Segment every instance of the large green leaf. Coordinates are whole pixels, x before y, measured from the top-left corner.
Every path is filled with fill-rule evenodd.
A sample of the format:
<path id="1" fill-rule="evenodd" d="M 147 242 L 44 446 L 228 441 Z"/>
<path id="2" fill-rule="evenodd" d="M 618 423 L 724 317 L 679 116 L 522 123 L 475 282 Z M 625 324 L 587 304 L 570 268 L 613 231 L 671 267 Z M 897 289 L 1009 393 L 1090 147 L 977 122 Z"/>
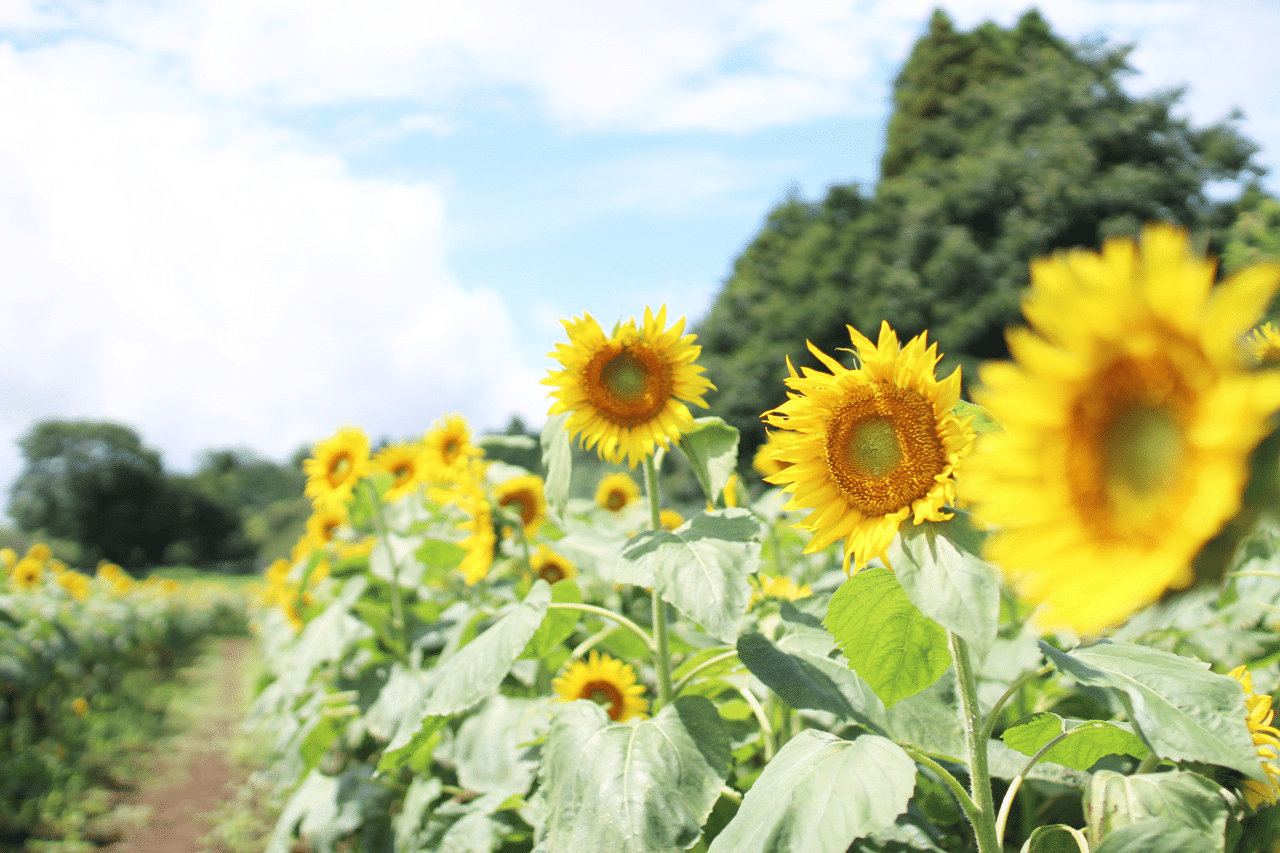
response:
<path id="1" fill-rule="evenodd" d="M 1009 728 L 1002 734 L 1002 740 L 1009 746 L 1027 756 L 1032 756 L 1054 739 L 1066 732 L 1070 733 L 1046 752 L 1040 759 L 1083 771 L 1087 770 L 1102 757 L 1115 754 L 1126 754 L 1142 760 L 1151 752 L 1144 742 L 1131 731 L 1117 724 L 1103 721 L 1065 720 L 1054 713 L 1042 712 L 1027 717 Z"/>
<path id="2" fill-rule="evenodd" d="M 844 720 L 855 721 L 867 728 L 879 730 L 883 722 L 884 709 L 878 698 L 848 667 L 823 655 L 812 654 L 802 649 L 786 651 L 756 632 L 748 632 L 739 637 L 737 647 L 738 657 L 747 668 L 791 707 L 827 711 Z"/>
<path id="3" fill-rule="evenodd" d="M 514 602 L 503 609 L 502 614 L 493 625 L 441 664 L 436 671 L 436 677 L 424 706 L 424 716 L 448 715 L 467 709 L 495 692 L 543 621 L 551 599 L 551 588 L 544 580 L 538 579 L 523 602 Z"/>
<path id="4" fill-rule="evenodd" d="M 1149 647 L 1103 640 L 1096 644 L 1064 653 L 1042 642 L 1040 647 L 1051 662 L 1079 683 L 1119 690 L 1135 728 L 1155 753 L 1163 758 L 1216 764 L 1234 769 L 1251 778 L 1264 779 L 1246 720 L 1247 712 L 1244 692 L 1236 679 L 1211 672 L 1207 664 Z"/>
<path id="5" fill-rule="evenodd" d="M 622 551 L 611 580 L 651 586 L 659 596 L 724 643 L 736 642 L 739 623 L 750 603 L 751 589 L 748 576 L 756 571 L 760 560 L 759 525 L 751 513 L 742 509 L 729 508 L 697 514 L 674 531 L 645 531 L 632 538 Z"/>
<path id="6" fill-rule="evenodd" d="M 1020 853 L 1090 853 L 1089 845 L 1083 834 L 1077 829 L 1061 824 L 1054 824 L 1035 828 L 1021 849 Z"/>
<path id="7" fill-rule="evenodd" d="M 898 580 L 908 597 L 924 615 L 964 639 L 979 658 L 985 656 L 997 634 L 1000 606 L 999 579 L 996 568 L 976 555 L 959 547 L 948 535 L 952 527 L 961 528 L 961 521 L 953 519 L 949 522 L 905 526 L 890 546 L 888 555 Z"/>
<path id="8" fill-rule="evenodd" d="M 544 496 L 551 511 L 558 516 L 562 516 L 568 501 L 572 469 L 572 448 L 569 434 L 565 427 L 569 416 L 568 412 L 550 416 L 544 424 L 540 439 L 543 463 L 546 474 L 544 485 Z"/>
<path id="9" fill-rule="evenodd" d="M 834 594 L 828 607 L 826 625 L 859 676 L 870 685 L 887 707 L 932 685 L 951 664 L 945 631 L 935 622 L 923 615 L 910 600 L 892 572 L 885 569 L 865 569 L 849 578 Z"/>
<path id="10" fill-rule="evenodd" d="M 422 839 L 424 819 L 429 813 L 432 805 L 439 797 L 442 791 L 442 783 L 438 778 L 429 776 L 415 776 L 406 791 L 401 812 L 394 818 L 393 825 L 395 849 L 402 851 L 417 850 Z"/>
<path id="11" fill-rule="evenodd" d="M 905 811 L 915 786 L 916 765 L 900 747 L 883 737 L 865 734 L 850 742 L 827 733 L 806 728 L 785 744 L 768 764 L 744 798 L 737 814 L 712 842 L 708 853 L 844 853 L 854 840 L 888 828 Z"/>
<path id="12" fill-rule="evenodd" d="M 549 609 L 545 618 L 521 654 L 522 659 L 542 659 L 548 655 L 567 638 L 572 634 L 582 615 L 582 611 L 565 608 Z M 582 595 L 576 583 L 570 579 L 562 579 L 551 586 L 552 603 L 582 603 Z"/>
<path id="13" fill-rule="evenodd" d="M 538 767 L 537 751 L 530 751 L 526 745 L 541 738 L 548 730 L 551 721 L 552 703 L 547 698 L 525 699 L 495 695 L 486 700 L 475 712 L 464 720 L 449 750 L 449 756 L 457 771 L 459 784 L 467 790 L 484 793 L 525 794 L 532 783 Z"/>
<path id="14" fill-rule="evenodd" d="M 1154 818 L 1168 820 L 1209 841 L 1212 849 L 1221 852 L 1225 845 L 1225 830 L 1230 810 L 1219 786 L 1203 776 L 1183 771 L 1125 776 L 1112 771 L 1103 770 L 1094 774 L 1087 788 L 1084 804 L 1088 840 L 1094 848 L 1122 828 L 1139 824 Z M 1162 850 L 1179 849 L 1162 846 Z M 1119 849 L 1138 849 L 1127 846 Z"/>
<path id="15" fill-rule="evenodd" d="M 540 773 L 543 822 L 536 829 L 536 853 L 620 853 L 676 853 L 694 844 L 719 795 L 730 766 L 730 743 L 714 705 L 703 697 L 683 696 L 650 719 L 613 725 L 601 707 L 582 700 L 570 704 L 557 714 L 546 741 Z"/>
<path id="16" fill-rule="evenodd" d="M 1221 853 L 1223 848 L 1204 835 L 1174 821 L 1160 818 L 1153 818 L 1122 827 L 1106 837 L 1100 846 L 1095 847 L 1093 853 Z"/>
<path id="17" fill-rule="evenodd" d="M 677 445 L 688 461 L 709 502 L 715 505 L 721 492 L 736 469 L 738 458 L 739 431 L 717 417 L 703 417 L 695 420 L 695 428 L 683 434 Z"/>

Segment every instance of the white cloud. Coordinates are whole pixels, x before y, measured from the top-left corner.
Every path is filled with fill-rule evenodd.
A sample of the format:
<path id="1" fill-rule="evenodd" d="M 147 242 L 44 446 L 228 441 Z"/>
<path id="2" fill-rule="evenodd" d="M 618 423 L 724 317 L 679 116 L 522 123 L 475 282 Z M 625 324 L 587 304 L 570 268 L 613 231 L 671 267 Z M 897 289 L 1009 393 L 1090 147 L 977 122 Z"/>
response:
<path id="1" fill-rule="evenodd" d="M 204 108 L 155 78 L 145 60 L 117 48 L 66 45 L 22 52 L 0 43 L 0 255 L 6 259 L 0 291 L 0 335 L 10 356 L 1 361 L 0 482 L 10 482 L 19 465 L 12 441 L 36 420 L 50 416 L 117 419 L 135 426 L 179 467 L 204 447 L 244 443 L 278 457 L 348 421 L 394 437 L 423 431 L 443 410 L 461 410 L 481 425 L 500 425 L 514 411 L 534 419 L 543 406 L 536 375 L 514 356 L 516 332 L 502 302 L 492 293 L 466 291 L 453 280 L 444 263 L 442 197 L 435 186 L 353 178 L 338 159 L 314 152 L 287 134 Z"/>

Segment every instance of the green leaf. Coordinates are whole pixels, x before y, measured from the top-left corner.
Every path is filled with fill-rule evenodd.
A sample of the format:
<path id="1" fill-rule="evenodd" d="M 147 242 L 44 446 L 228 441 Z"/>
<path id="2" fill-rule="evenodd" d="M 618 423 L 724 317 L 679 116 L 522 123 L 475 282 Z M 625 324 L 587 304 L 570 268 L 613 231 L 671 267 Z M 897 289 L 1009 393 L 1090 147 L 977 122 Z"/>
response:
<path id="1" fill-rule="evenodd" d="M 454 542 L 432 538 L 426 538 L 414 554 L 423 565 L 433 569 L 449 571 L 456 570 L 467 553 L 466 549 Z"/>
<path id="2" fill-rule="evenodd" d="M 884 738 L 867 733 L 850 742 L 824 732 L 806 728 L 785 744 L 767 765 L 744 798 L 737 814 L 712 842 L 708 853 L 844 853 L 854 840 L 889 828 L 907 807 L 915 785 L 916 767 L 900 746 Z"/>
<path id="3" fill-rule="evenodd" d="M 846 720 L 853 719 L 857 713 L 831 678 L 801 658 L 783 652 L 765 637 L 755 632 L 748 632 L 739 637 L 737 644 L 738 657 L 748 669 L 792 708 L 806 708 L 826 711 Z"/>
<path id="4" fill-rule="evenodd" d="M 571 851 L 575 853 L 670 853 L 688 848 L 699 838 L 702 826 L 719 796 L 730 765 L 730 743 L 713 704 L 703 697 L 682 696 L 647 720 L 612 725 L 602 708 L 585 700 L 571 703 L 557 714 L 546 741 L 540 773 L 543 822 L 536 829 L 536 853 Z"/>
<path id="5" fill-rule="evenodd" d="M 909 599 L 892 572 L 886 569 L 865 569 L 849 578 L 834 594 L 828 607 L 826 624 L 856 673 L 868 683 L 887 707 L 904 698 L 915 694 L 937 681 L 950 664 L 945 631 L 936 623 L 924 616 Z"/>
<path id="6" fill-rule="evenodd" d="M 429 762 L 431 753 L 437 742 L 437 735 L 448 720 L 446 716 L 423 718 L 417 731 L 405 732 L 394 739 L 386 746 L 377 766 L 377 773 L 384 774 L 393 773 L 406 764 L 416 772 L 421 772 Z M 427 760 L 419 762 L 418 757 L 425 752 Z"/>
<path id="7" fill-rule="evenodd" d="M 972 417 L 971 427 L 978 433 L 999 432 L 1003 431 L 1002 425 L 994 418 L 988 410 L 979 405 L 959 399 L 953 409 L 953 413 L 962 420 L 966 417 Z"/>
<path id="8" fill-rule="evenodd" d="M 334 717 L 322 716 L 303 741 L 299 748 L 299 754 L 307 771 L 312 769 L 342 731 L 343 723 Z"/>
<path id="9" fill-rule="evenodd" d="M 1125 776 L 1112 771 L 1103 770 L 1094 774 L 1089 783 L 1083 802 L 1087 827 L 1086 834 L 1091 845 L 1097 850 L 1099 844 L 1129 825 L 1139 825 L 1153 818 L 1167 820 L 1212 843 L 1209 849 L 1223 850 L 1229 807 L 1217 783 L 1197 774 L 1183 771 Z M 1162 846 L 1162 850 L 1191 849 Z M 1135 850 L 1139 848 L 1127 846 L 1114 849 Z"/>
<path id="10" fill-rule="evenodd" d="M 521 659 L 542 659 L 548 655 L 567 638 L 573 633 L 582 615 L 582 611 L 556 608 L 548 610 L 541 624 L 520 656 Z M 551 586 L 552 603 L 582 603 L 582 595 L 576 583 L 570 579 L 562 579 Z"/>
<path id="11" fill-rule="evenodd" d="M 1033 831 L 1021 849 L 1020 853 L 1090 853 L 1090 848 L 1083 834 L 1077 829 L 1061 824 L 1054 824 L 1038 827 Z"/>
<path id="12" fill-rule="evenodd" d="M 538 579 L 523 602 L 515 602 L 504 608 L 496 623 L 438 666 L 435 680 L 425 704 L 425 714 L 432 716 L 453 714 L 468 708 L 495 692 L 543 621 L 552 597 L 550 587 L 545 580 Z"/>
<path id="13" fill-rule="evenodd" d="M 888 556 L 897 578 L 908 597 L 923 614 L 965 640 L 979 658 L 983 658 L 996 638 L 1000 608 L 999 576 L 996 568 L 973 553 L 961 549 L 947 536 L 951 526 L 961 526 L 953 518 L 951 522 L 905 525 L 889 547 Z"/>
<path id="14" fill-rule="evenodd" d="M 422 837 L 424 819 L 429 813 L 432 805 L 442 792 L 442 783 L 438 778 L 427 776 L 415 776 L 406 791 L 402 810 L 393 820 L 395 850 L 417 850 Z"/>
<path id="15" fill-rule="evenodd" d="M 739 434 L 737 429 L 727 424 L 719 417 L 702 417 L 695 420 L 695 427 L 681 437 L 677 445 L 689 463 L 709 502 L 713 505 L 717 504 L 721 493 L 737 466 Z"/>
<path id="16" fill-rule="evenodd" d="M 1167 759 L 1196 761 L 1230 767 L 1253 779 L 1264 779 L 1248 727 L 1245 695 L 1237 680 L 1211 672 L 1206 664 L 1146 646 L 1103 640 L 1094 645 L 1063 653 L 1042 642 L 1040 646 L 1049 660 L 1079 683 L 1119 690 L 1136 730 L 1156 754 Z"/>
<path id="17" fill-rule="evenodd" d="M 1106 837 L 1100 846 L 1094 848 L 1094 853 L 1222 853 L 1223 848 L 1204 835 L 1168 819 L 1154 818 L 1120 828 Z"/>
<path id="18" fill-rule="evenodd" d="M 760 560 L 759 524 L 748 510 L 728 508 L 697 514 L 674 531 L 645 531 L 632 538 L 622 551 L 612 578 L 637 584 L 648 578 L 657 594 L 723 642 L 734 643 L 738 635 L 738 626 L 750 603 L 751 589 L 748 576 L 756 571 Z"/>
<path id="19" fill-rule="evenodd" d="M 1139 736 L 1117 724 L 1103 721 L 1067 721 L 1055 714 L 1041 711 L 1022 720 L 1003 732 L 1002 739 L 1008 746 L 1027 756 L 1032 756 L 1060 734 L 1070 731 L 1068 735 L 1047 751 L 1040 759 L 1084 771 L 1103 757 L 1115 754 L 1129 755 L 1141 760 L 1151 752 Z"/>
<path id="20" fill-rule="evenodd" d="M 541 444 L 543 464 L 546 475 L 544 482 L 544 496 L 551 511 L 557 516 L 562 516 L 568 501 L 572 468 L 572 451 L 569 433 L 565 427 L 570 414 L 566 412 L 548 417 L 541 433 Z"/>
<path id="21" fill-rule="evenodd" d="M 450 748 L 450 756 L 457 770 L 459 784 L 467 790 L 487 793 L 524 794 L 533 782 L 539 763 L 536 751 L 529 750 L 525 745 L 542 738 L 548 730 L 551 720 L 552 701 L 544 698 L 524 699 L 495 695 L 486 700 L 475 712 L 464 720 Z"/>

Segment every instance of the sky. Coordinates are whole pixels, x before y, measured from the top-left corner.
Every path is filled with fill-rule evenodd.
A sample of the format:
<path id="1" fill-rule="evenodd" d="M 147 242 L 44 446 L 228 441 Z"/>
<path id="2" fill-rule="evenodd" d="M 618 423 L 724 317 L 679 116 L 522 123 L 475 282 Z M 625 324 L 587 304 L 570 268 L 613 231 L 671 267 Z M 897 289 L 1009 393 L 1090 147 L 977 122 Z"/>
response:
<path id="1" fill-rule="evenodd" d="M 536 427 L 546 418 L 548 354 L 566 336 L 560 321 L 588 313 L 607 325 L 665 303 L 671 316 L 698 321 L 771 208 L 791 193 L 816 200 L 831 183 L 874 183 L 889 111 L 892 80 L 937 4 L 931 0 L 656 0 L 627 4 L 555 0 L 0 0 L 0 487 L 22 470 L 17 439 L 46 417 L 128 423 L 176 471 L 191 471 L 203 450 L 244 445 L 278 461 L 348 423 L 393 440 L 419 436 L 446 412 L 461 412 L 477 430 L 501 429 L 514 414 Z M 1059 35 L 1133 44 L 1133 94 L 1186 84 L 1183 112 L 1202 125 L 1243 109 L 1240 131 L 1263 147 L 1258 162 L 1280 172 L 1280 55 L 1273 50 L 1280 4 L 1257 0 L 1049 0 L 1038 8 Z M 941 3 L 961 29 L 989 20 L 1008 26 L 1028 7 L 1013 0 Z"/>

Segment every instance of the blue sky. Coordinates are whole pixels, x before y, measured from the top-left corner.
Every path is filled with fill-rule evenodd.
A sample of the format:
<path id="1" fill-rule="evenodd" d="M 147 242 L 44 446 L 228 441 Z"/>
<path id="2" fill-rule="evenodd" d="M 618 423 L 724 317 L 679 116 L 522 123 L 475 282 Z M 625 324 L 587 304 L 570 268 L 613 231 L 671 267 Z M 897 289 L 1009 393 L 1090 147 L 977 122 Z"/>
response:
<path id="1" fill-rule="evenodd" d="M 699 318 L 771 207 L 792 191 L 815 199 L 833 182 L 873 181 L 888 113 L 891 80 L 935 5 L 911 0 L 752 0 L 647 3 L 481 0 L 463 5 L 404 0 L 104 0 L 62 3 L 0 0 L 0 418 L 0 483 L 9 484 L 21 468 L 15 440 L 42 417 L 101 418 L 129 423 L 178 470 L 189 470 L 202 449 L 245 444 L 277 459 L 348 422 L 396 438 L 420 434 L 445 412 L 460 411 L 479 429 L 501 427 L 513 413 L 539 424 L 546 410 L 546 354 L 564 336 L 558 320 L 589 312 L 605 323 L 666 302 L 672 315 Z M 1211 4 L 1206 0 L 1054 0 L 1039 7 L 1060 35 L 1136 43 L 1134 93 L 1186 83 L 1185 111 L 1200 124 L 1244 108 L 1243 132 L 1263 146 L 1260 162 L 1280 169 L 1280 110 L 1272 91 L 1280 66 L 1269 37 L 1280 29 L 1280 10 L 1264 0 Z M 988 18 L 1008 25 L 1027 7 L 1020 2 L 943 3 L 964 29 Z"/>

